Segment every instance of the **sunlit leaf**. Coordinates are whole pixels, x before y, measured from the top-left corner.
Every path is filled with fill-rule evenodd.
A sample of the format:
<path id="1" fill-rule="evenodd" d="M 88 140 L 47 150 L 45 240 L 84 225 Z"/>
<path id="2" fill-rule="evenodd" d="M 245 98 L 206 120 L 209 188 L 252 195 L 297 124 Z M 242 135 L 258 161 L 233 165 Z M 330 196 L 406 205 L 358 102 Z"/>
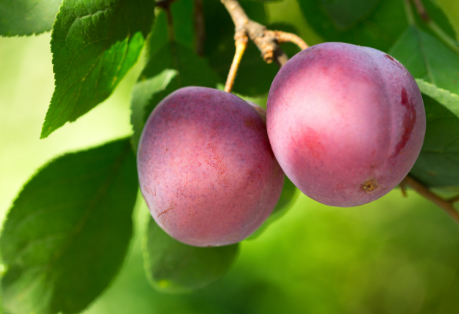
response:
<path id="1" fill-rule="evenodd" d="M 0 36 L 10 36 L 39 34 L 48 31 L 52 28 L 55 18 L 62 0 L 2 0 L 0 3 Z"/>
<path id="2" fill-rule="evenodd" d="M 151 29 L 154 16 L 154 1 L 132 0 L 95 0 L 90 2 L 79 0 L 64 0 L 56 19 L 53 29 L 51 44 L 55 77 L 55 90 L 43 126 L 41 137 L 44 138 L 69 121 L 74 121 L 107 98 L 131 67 L 135 64 L 142 49 L 146 37 Z"/>

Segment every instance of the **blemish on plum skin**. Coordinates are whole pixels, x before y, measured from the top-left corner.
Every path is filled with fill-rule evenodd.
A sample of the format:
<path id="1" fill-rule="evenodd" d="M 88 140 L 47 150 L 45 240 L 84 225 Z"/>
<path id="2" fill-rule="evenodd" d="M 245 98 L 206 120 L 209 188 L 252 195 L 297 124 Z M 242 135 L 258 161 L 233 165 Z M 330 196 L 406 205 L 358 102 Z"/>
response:
<path id="1" fill-rule="evenodd" d="M 377 190 L 380 187 L 376 179 L 375 178 L 371 178 L 362 184 L 361 188 L 365 193 L 370 194 Z"/>
<path id="2" fill-rule="evenodd" d="M 406 145 L 410 138 L 412 132 L 416 123 L 417 118 L 416 113 L 413 102 L 409 100 L 409 98 L 406 89 L 403 87 L 401 91 L 401 105 L 405 107 L 405 113 L 403 119 L 403 132 L 400 140 L 397 144 L 394 152 L 391 157 L 392 158 L 402 153 L 402 150 Z"/>

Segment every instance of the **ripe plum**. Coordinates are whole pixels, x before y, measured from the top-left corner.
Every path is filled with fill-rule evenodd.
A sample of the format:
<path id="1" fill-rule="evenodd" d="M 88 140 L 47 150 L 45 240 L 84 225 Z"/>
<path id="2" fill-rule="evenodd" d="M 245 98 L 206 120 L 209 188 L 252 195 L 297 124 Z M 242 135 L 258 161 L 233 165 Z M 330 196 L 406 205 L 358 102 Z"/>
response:
<path id="1" fill-rule="evenodd" d="M 139 145 L 137 161 L 141 191 L 156 222 L 172 237 L 184 243 L 195 246 L 220 246 L 239 242 L 255 231 L 271 213 L 277 202 L 281 193 L 284 175 L 273 154 L 270 146 L 265 123 L 253 107 L 235 95 L 214 89 L 198 87 L 186 87 L 178 90 L 166 97 L 155 109 L 150 116 L 144 128 Z"/>
<path id="2" fill-rule="evenodd" d="M 275 78 L 270 89 L 267 106 L 267 125 L 269 138 L 275 155 L 284 172 L 303 193 L 324 204 L 343 207 L 362 205 L 377 199 L 389 192 L 407 175 L 419 155 L 424 139 L 426 120 L 422 97 L 416 82 L 406 68 L 390 56 L 378 50 L 342 43 L 323 43 L 304 50 L 288 61 L 281 69 Z"/>

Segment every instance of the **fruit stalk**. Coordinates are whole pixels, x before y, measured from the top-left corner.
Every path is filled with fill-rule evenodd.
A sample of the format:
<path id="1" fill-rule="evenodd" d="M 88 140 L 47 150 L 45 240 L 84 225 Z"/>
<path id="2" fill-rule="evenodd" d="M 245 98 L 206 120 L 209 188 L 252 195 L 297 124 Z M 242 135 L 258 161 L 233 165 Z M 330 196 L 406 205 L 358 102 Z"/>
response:
<path id="1" fill-rule="evenodd" d="M 231 92 L 233 87 L 238 68 L 239 68 L 240 62 L 247 46 L 248 38 L 245 32 L 236 32 L 235 37 L 235 42 L 236 50 L 227 79 L 225 86 L 225 92 Z"/>

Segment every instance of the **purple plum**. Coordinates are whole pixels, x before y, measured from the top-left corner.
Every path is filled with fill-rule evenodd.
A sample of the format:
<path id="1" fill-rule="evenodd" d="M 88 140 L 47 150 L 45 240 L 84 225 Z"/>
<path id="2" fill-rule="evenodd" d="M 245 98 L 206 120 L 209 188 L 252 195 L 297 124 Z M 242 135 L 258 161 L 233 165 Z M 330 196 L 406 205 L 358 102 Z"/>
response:
<path id="1" fill-rule="evenodd" d="M 414 165 L 423 144 L 426 126 L 426 118 L 421 94 L 415 81 L 407 69 L 391 56 L 375 49 L 342 43 L 324 43 L 309 48 L 297 54 L 283 66 L 275 78 L 270 89 L 267 106 L 267 125 L 270 142 L 275 155 L 284 172 L 304 194 L 323 204 L 342 207 L 358 206 L 379 199 L 400 183 Z"/>
<path id="2" fill-rule="evenodd" d="M 246 238 L 258 228 L 271 213 L 281 194 L 284 175 L 271 150 L 265 123 L 253 107 L 235 95 L 214 89 L 199 87 L 187 87 L 178 90 L 166 97 L 154 110 L 146 123 L 140 140 L 137 159 L 140 187 L 152 215 L 160 227 L 172 237 L 186 244 L 197 246 L 220 246 L 236 243 Z"/>

